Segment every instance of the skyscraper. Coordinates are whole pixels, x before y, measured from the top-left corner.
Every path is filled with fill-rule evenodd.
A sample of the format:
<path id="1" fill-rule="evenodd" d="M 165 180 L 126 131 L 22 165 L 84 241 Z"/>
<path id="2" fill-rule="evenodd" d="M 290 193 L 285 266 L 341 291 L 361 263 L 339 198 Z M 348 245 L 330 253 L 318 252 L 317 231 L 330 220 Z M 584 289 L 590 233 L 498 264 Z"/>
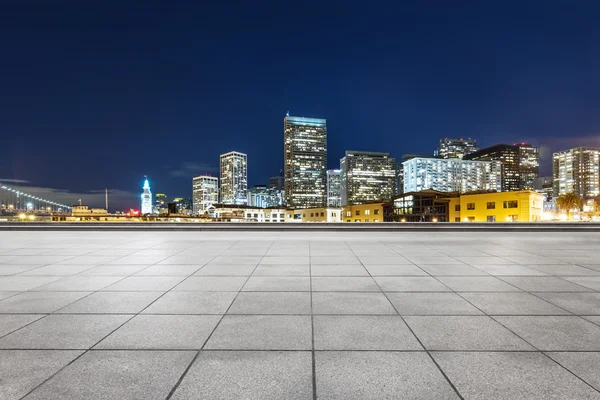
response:
<path id="1" fill-rule="evenodd" d="M 325 206 L 327 202 L 326 166 L 327 162 L 327 128 L 325 119 L 295 117 L 287 115 L 284 120 L 284 167 L 285 189 L 285 199 L 287 206 L 299 208 L 320 207 Z"/>
<path id="2" fill-rule="evenodd" d="M 221 204 L 235 204 L 240 205 L 247 204 L 247 155 L 243 153 L 234 151 L 220 155 Z"/>
<path id="3" fill-rule="evenodd" d="M 204 175 L 193 178 L 193 190 L 192 194 L 193 210 L 193 214 L 203 214 L 210 206 L 218 203 L 219 201 L 218 195 L 219 191 L 219 179 L 215 177 Z"/>
<path id="4" fill-rule="evenodd" d="M 553 155 L 553 183 L 554 181 L 553 195 L 557 196 L 571 192 L 573 192 L 585 198 L 594 197 L 600 195 L 600 148 L 594 147 L 579 147 L 555 153 Z"/>
<path id="5" fill-rule="evenodd" d="M 333 169 L 331 170 L 327 170 L 327 207 L 341 207 L 341 177 L 342 169 Z"/>
<path id="6" fill-rule="evenodd" d="M 341 204 L 344 206 L 348 205 L 361 204 L 370 201 L 391 199 L 394 195 L 396 182 L 396 166 L 395 159 L 387 153 L 375 152 L 353 151 L 346 151 L 345 156 L 340 160 L 341 170 Z"/>
<path id="7" fill-rule="evenodd" d="M 489 161 L 502 161 L 502 191 L 534 190 L 534 181 L 539 175 L 539 149 L 529 144 L 522 143 L 512 145 L 500 144 L 485 148 L 464 156 L 464 160 Z"/>
<path id="8" fill-rule="evenodd" d="M 435 153 L 435 155 L 441 158 L 457 158 L 462 159 L 465 155 L 469 154 L 478 150 L 476 146 L 476 141 L 469 138 L 467 139 L 453 139 L 445 138 L 440 140 L 440 143 L 438 149 Z"/>
<path id="9" fill-rule="evenodd" d="M 501 191 L 501 161 L 472 161 L 457 159 L 447 159 L 425 158 L 416 157 L 403 162 L 404 182 L 404 193 L 415 192 L 428 189 L 432 189 L 443 192 L 467 192 L 483 190 L 490 190 Z"/>
<path id="10" fill-rule="evenodd" d="M 168 199 L 166 195 L 167 194 L 160 193 L 156 193 L 154 197 L 153 208 L 153 213 L 155 214 L 159 214 L 163 212 L 166 212 L 168 207 Z"/>
<path id="11" fill-rule="evenodd" d="M 272 188 L 282 191 L 284 190 L 284 177 L 282 176 L 275 176 L 269 178 L 269 187 Z"/>
<path id="12" fill-rule="evenodd" d="M 148 214 L 152 214 L 153 210 L 152 209 L 152 194 L 150 188 L 148 179 L 145 179 L 143 187 L 143 192 L 141 195 L 141 214 L 143 215 Z"/>

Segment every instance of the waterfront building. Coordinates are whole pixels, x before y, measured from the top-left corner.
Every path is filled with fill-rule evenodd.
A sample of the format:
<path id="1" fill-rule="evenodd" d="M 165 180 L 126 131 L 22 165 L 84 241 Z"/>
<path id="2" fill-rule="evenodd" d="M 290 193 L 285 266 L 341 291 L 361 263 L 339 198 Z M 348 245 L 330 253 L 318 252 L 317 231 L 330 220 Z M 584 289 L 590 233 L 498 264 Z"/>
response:
<path id="1" fill-rule="evenodd" d="M 203 176 L 194 177 L 192 181 L 192 191 L 193 213 L 197 215 L 201 215 L 207 212 L 208 208 L 214 204 L 219 203 L 219 178 L 206 175 L 201 175 Z"/>
<path id="2" fill-rule="evenodd" d="M 600 195 L 600 147 L 579 147 L 571 149 L 553 153 L 553 195 L 557 196 L 571 192 L 575 193 L 584 198 L 590 198 Z"/>
<path id="3" fill-rule="evenodd" d="M 148 179 L 145 179 L 143 187 L 143 192 L 141 195 L 141 213 L 144 215 L 153 213 L 152 204 L 152 194 L 150 188 Z"/>
<path id="4" fill-rule="evenodd" d="M 327 171 L 327 207 L 341 207 L 341 179 L 342 169 L 332 169 Z"/>
<path id="5" fill-rule="evenodd" d="M 470 138 L 466 139 L 460 139 L 445 138 L 441 139 L 437 151 L 434 153 L 437 157 L 446 159 L 450 158 L 454 158 L 463 159 L 464 156 L 474 152 L 478 150 L 476 145 L 476 141 Z"/>
<path id="6" fill-rule="evenodd" d="M 359 204 L 371 201 L 391 199 L 394 195 L 396 183 L 396 168 L 395 159 L 387 153 L 358 151 L 346 151 L 345 156 L 340 161 L 341 171 L 341 205 Z"/>
<path id="7" fill-rule="evenodd" d="M 384 207 L 386 202 L 379 201 L 377 202 L 372 202 L 361 204 L 349 205 L 343 206 L 342 219 L 345 222 L 360 222 L 365 223 L 384 222 Z"/>
<path id="8" fill-rule="evenodd" d="M 534 181 L 539 175 L 539 149 L 529 144 L 523 143 L 511 145 L 500 144 L 485 148 L 469 154 L 464 157 L 465 160 L 488 161 L 498 161 L 502 162 L 502 191 L 534 190 Z"/>
<path id="9" fill-rule="evenodd" d="M 220 202 L 223 204 L 233 204 L 240 205 L 247 204 L 247 192 L 248 188 L 247 183 L 247 155 L 243 153 L 233 151 L 220 156 Z"/>
<path id="10" fill-rule="evenodd" d="M 154 194 L 153 211 L 154 214 L 158 214 L 166 212 L 168 207 L 168 199 L 166 195 L 167 194 L 159 193 Z"/>
<path id="11" fill-rule="evenodd" d="M 413 192 L 429 189 L 433 189 L 442 192 L 466 192 L 482 190 L 490 190 L 501 191 L 501 161 L 470 161 L 458 159 L 445 159 L 416 157 L 403 162 L 404 193 Z"/>
<path id="12" fill-rule="evenodd" d="M 327 160 L 327 128 L 325 119 L 297 117 L 287 115 L 284 120 L 284 168 L 285 202 L 288 207 L 321 207 L 327 205 L 327 184 L 326 180 Z"/>
<path id="13" fill-rule="evenodd" d="M 286 222 L 310 222 L 314 223 L 317 222 L 321 223 L 332 222 L 341 222 L 342 214 L 342 208 L 336 207 L 317 207 L 313 208 L 295 209 L 292 211 L 293 219 Z"/>

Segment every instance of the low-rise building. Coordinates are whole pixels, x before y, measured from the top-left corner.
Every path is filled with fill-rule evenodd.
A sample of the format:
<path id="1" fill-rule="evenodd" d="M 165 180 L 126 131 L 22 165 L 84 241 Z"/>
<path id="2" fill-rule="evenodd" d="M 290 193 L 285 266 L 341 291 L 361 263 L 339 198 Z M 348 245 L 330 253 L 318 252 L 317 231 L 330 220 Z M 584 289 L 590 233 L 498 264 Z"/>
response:
<path id="1" fill-rule="evenodd" d="M 287 217 L 286 222 L 341 222 L 342 214 L 342 208 L 330 207 L 318 207 L 316 208 L 294 209 L 291 218 Z M 290 214 L 289 210 L 287 214 Z"/>
<path id="2" fill-rule="evenodd" d="M 363 204 L 348 205 L 343 207 L 343 215 L 342 220 L 345 222 L 364 222 L 368 223 L 377 222 L 384 222 L 384 210 L 385 202 L 371 202 Z"/>

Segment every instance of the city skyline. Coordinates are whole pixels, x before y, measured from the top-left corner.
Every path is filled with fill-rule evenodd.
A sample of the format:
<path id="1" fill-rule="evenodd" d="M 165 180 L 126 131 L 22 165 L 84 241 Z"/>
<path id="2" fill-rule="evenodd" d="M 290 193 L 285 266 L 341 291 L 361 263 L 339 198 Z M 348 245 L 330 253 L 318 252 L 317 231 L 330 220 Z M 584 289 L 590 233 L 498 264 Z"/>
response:
<path id="1" fill-rule="evenodd" d="M 138 181 L 146 174 L 160 192 L 184 195 L 189 192 L 189 178 L 203 174 L 219 175 L 217 156 L 234 148 L 247 154 L 252 164 L 249 185 L 264 184 L 284 166 L 281 151 L 281 119 L 285 113 L 328 119 L 328 169 L 338 168 L 337 161 L 349 149 L 388 153 L 399 160 L 404 153 L 433 152 L 442 137 L 475 138 L 479 147 L 525 142 L 541 148 L 542 175 L 551 175 L 551 153 L 579 146 L 600 146 L 600 122 L 597 117 L 600 57 L 594 45 L 600 37 L 595 21 L 600 5 L 590 3 L 577 5 L 521 3 L 517 10 L 498 4 L 387 4 L 383 14 L 377 5 L 354 2 L 334 3 L 302 2 L 293 14 L 281 3 L 196 4 L 188 2 L 175 7 L 154 0 L 138 5 L 119 3 L 119 13 L 107 2 L 92 4 L 67 1 L 52 8 L 37 2 L 6 4 L 0 17 L 0 34 L 8 40 L 2 50 L 7 62 L 0 65 L 3 117 L 0 125 L 3 153 L 0 163 L 0 180 L 19 179 L 38 187 L 66 189 L 74 193 L 110 189 L 138 196 Z M 177 27 L 156 31 L 157 25 Z"/>

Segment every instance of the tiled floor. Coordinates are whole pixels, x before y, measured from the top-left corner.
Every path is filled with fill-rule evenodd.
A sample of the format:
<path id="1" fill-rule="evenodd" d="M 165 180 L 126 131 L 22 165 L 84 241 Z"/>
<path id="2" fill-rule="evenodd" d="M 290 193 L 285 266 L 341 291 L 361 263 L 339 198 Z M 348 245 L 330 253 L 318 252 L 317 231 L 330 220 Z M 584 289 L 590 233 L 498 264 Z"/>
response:
<path id="1" fill-rule="evenodd" d="M 34 232 L 0 232 L 0 399 L 341 399 L 600 399 L 600 233 L 396 232 Z"/>

